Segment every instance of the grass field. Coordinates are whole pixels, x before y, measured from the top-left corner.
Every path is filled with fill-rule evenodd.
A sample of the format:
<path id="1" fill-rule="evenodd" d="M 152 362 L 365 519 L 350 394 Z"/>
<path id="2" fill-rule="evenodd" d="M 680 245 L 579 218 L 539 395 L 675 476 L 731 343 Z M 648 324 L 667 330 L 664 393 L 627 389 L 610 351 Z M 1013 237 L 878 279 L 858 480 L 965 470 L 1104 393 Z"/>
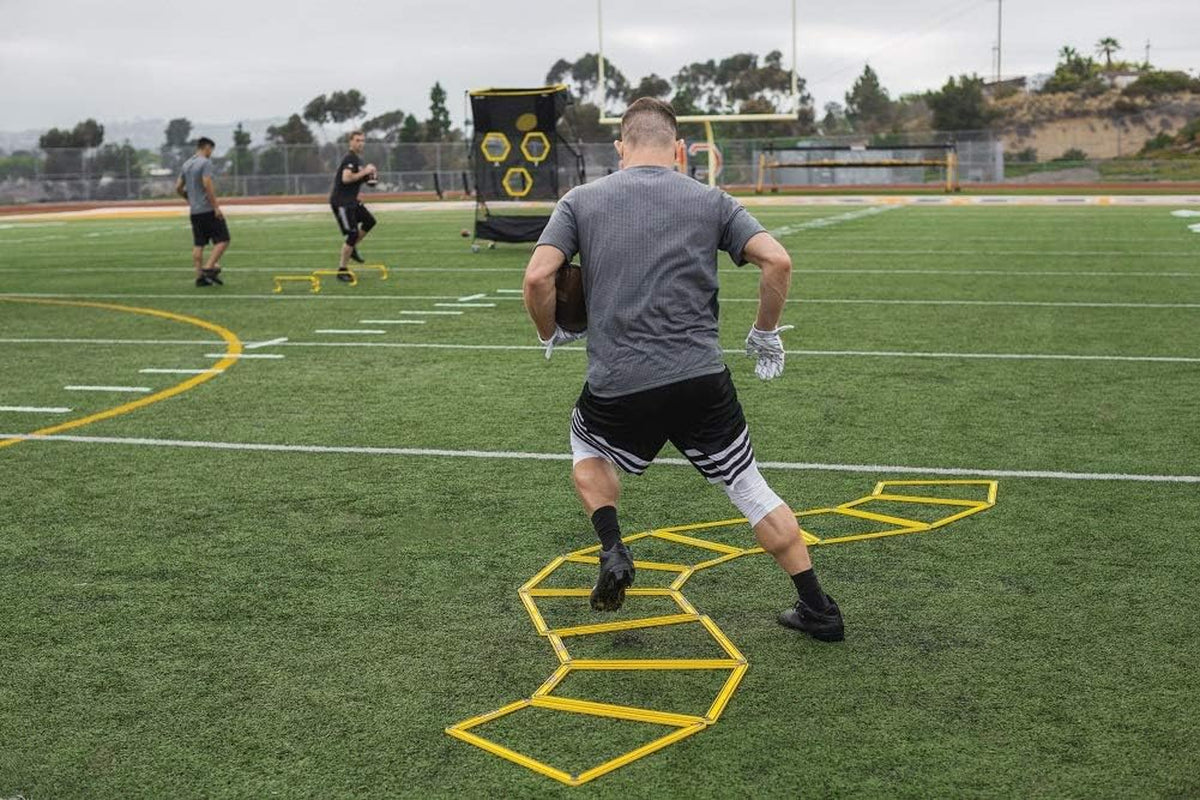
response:
<path id="1" fill-rule="evenodd" d="M 557 663 L 522 609 L 516 589 L 556 555 L 591 544 L 594 537 L 572 494 L 568 462 L 516 457 L 567 452 L 567 418 L 585 372 L 581 348 L 543 359 L 516 293 L 528 249 L 511 245 L 473 255 L 458 234 L 470 212 L 377 210 L 381 222 L 363 252 L 394 267 L 391 278 L 272 296 L 272 274 L 332 266 L 338 242 L 329 214 L 234 215 L 224 288 L 192 288 L 185 222 L 166 219 L 0 224 L 0 407 L 69 408 L 69 412 L 0 411 L 0 434 L 20 434 L 106 410 L 191 378 L 141 369 L 210 369 L 227 346 L 215 333 L 184 322 L 103 308 L 10 302 L 32 296 L 163 310 L 209 321 L 258 346 L 222 373 L 170 399 L 65 432 L 74 440 L 24 441 L 0 449 L 0 798 L 151 797 L 1193 797 L 1200 794 L 1200 479 L 1200 458 L 1200 238 L 1165 208 L 897 208 L 876 214 L 810 206 L 759 211 L 796 258 L 785 376 L 760 384 L 747 358 L 728 355 L 761 460 L 775 489 L 799 510 L 862 497 L 880 479 L 929 478 L 917 468 L 1001 469 L 997 506 L 939 531 L 815 550 L 819 572 L 846 615 L 847 641 L 823 646 L 775 625 L 793 590 L 766 556 L 746 557 L 693 578 L 687 595 L 745 654 L 751 669 L 718 725 L 576 790 L 445 736 L 444 727 L 531 694 Z M 530 710 L 486 727 L 489 737 L 573 772 L 652 739 L 646 725 Z M 625 484 L 622 523 L 627 532 L 733 516 L 725 496 L 685 466 L 664 464 Z M 698 675 L 603 673 L 571 687 L 580 697 L 694 713 Z M 756 272 L 721 262 L 723 344 L 737 351 L 755 313 Z M 620 657 L 663 657 L 694 644 L 680 627 L 615 635 L 592 647 Z M 144 388 L 151 392 L 64 390 L 77 385 Z M 563 619 L 586 623 L 592 616 L 564 605 Z"/>

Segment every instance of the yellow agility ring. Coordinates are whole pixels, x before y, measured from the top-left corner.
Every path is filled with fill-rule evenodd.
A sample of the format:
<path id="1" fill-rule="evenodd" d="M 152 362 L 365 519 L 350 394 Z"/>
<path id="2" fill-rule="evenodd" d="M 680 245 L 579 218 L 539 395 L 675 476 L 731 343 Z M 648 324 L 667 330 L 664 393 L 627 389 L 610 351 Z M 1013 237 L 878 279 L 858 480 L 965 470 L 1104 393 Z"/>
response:
<path id="1" fill-rule="evenodd" d="M 699 732 L 717 722 L 749 667 L 744 656 L 710 618 L 700 613 L 682 594 L 683 585 L 696 573 L 745 556 L 763 553 L 762 547 L 742 548 L 688 534 L 748 523 L 744 518 L 657 529 L 625 537 L 626 544 L 651 539 L 696 549 L 698 559 L 691 564 L 633 560 L 638 570 L 676 574 L 668 587 L 627 589 L 626 598 L 668 598 L 678 609 L 678 613 L 568 627 L 550 628 L 537 602 L 551 598 L 576 598 L 582 601 L 590 596 L 591 587 L 545 588 L 541 585 L 564 564 L 598 565 L 599 544 L 555 558 L 520 588 L 518 594 L 538 634 L 547 639 L 559 662 L 557 668 L 531 696 L 447 727 L 446 734 L 573 787 L 581 785 Z M 475 731 L 486 724 L 527 708 L 532 708 L 666 726 L 675 730 L 650 742 L 581 772 L 569 773 L 483 737 Z M 832 515 L 886 526 L 864 533 L 822 538 L 801 529 L 808 546 L 821 546 L 931 531 L 994 506 L 999 483 L 985 480 L 919 481 L 879 481 L 870 495 L 832 507 L 796 512 L 798 519 Z M 555 691 L 573 671 L 663 671 L 668 670 L 703 670 L 729 673 L 703 716 L 590 701 L 556 695 Z M 688 624 L 699 626 L 724 654 L 723 658 L 668 659 L 582 659 L 573 657 L 567 643 L 575 638 L 597 634 Z M 934 513 L 935 519 L 924 521 L 868 510 L 872 504 L 916 509 L 922 505 Z M 962 499 L 937 496 L 938 487 L 975 488 L 977 499 Z M 922 488 L 931 494 L 910 494 Z"/>

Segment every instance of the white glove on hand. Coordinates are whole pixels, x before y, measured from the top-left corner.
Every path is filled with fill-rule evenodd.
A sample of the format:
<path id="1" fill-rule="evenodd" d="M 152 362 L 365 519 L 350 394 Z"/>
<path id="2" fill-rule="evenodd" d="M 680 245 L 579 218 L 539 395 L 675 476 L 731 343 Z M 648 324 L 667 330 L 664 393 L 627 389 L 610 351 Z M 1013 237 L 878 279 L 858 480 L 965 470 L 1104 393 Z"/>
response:
<path id="1" fill-rule="evenodd" d="M 556 330 L 549 339 L 541 339 L 539 334 L 539 341 L 545 348 L 545 358 L 550 359 L 555 346 L 563 344 L 586 337 L 586 330 L 579 332 L 571 332 L 567 331 L 556 325 Z"/>
<path id="2" fill-rule="evenodd" d="M 787 324 L 770 331 L 762 331 L 753 325 L 746 339 L 746 355 L 757 359 L 755 371 L 757 376 L 764 381 L 771 380 L 780 376 L 784 368 L 785 355 L 780 334 L 795 327 Z"/>

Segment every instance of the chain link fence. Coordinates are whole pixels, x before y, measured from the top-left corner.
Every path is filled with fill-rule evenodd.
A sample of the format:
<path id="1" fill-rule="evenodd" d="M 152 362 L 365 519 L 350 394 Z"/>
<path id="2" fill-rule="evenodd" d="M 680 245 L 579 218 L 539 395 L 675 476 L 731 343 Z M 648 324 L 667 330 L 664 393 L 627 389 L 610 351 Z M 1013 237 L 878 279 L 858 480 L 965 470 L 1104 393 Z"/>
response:
<path id="1" fill-rule="evenodd" d="M 879 147 L 956 142 L 962 183 L 1081 182 L 1101 180 L 1200 180 L 1198 159 L 1162 162 L 1126 157 L 1095 159 L 1081 148 L 1073 148 L 1067 155 L 1041 160 L 1031 147 L 1019 148 L 1020 136 L 990 132 L 951 133 L 890 134 L 866 140 L 862 136 L 773 139 L 717 139 L 724 161 L 719 181 L 724 186 L 750 187 L 757 182 L 759 154 L 772 147 L 860 145 L 866 143 Z M 181 165 L 192 153 L 191 148 L 138 151 L 127 145 L 109 145 L 91 149 L 49 149 L 0 154 L 0 204 L 175 199 L 174 184 Z M 341 144 L 324 144 L 233 148 L 213 158 L 216 187 L 220 197 L 283 197 L 327 194 L 345 149 Z M 378 192 L 423 193 L 460 197 L 470 193 L 470 156 L 467 142 L 440 143 L 367 143 L 363 159 L 380 167 Z M 925 184 L 936 187 L 944 178 L 937 169 L 784 169 L 778 182 L 791 186 L 873 186 Z M 594 179 L 619 168 L 612 143 L 583 143 L 578 146 L 584 157 L 587 179 Z M 707 155 L 699 152 L 691 158 L 690 169 L 699 180 L 706 177 Z"/>

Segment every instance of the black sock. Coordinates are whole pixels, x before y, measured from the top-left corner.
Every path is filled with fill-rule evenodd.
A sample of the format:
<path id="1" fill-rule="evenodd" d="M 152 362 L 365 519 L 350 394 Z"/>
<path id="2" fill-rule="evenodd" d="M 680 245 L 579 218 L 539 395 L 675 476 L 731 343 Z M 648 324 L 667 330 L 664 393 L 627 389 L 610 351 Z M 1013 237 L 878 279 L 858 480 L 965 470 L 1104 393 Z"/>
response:
<path id="1" fill-rule="evenodd" d="M 813 569 L 809 569 L 791 576 L 797 590 L 799 598 L 810 608 L 816 611 L 823 611 L 827 606 L 826 597 L 820 586 L 817 578 Z"/>
<path id="2" fill-rule="evenodd" d="M 609 550 L 621 543 L 621 536 L 617 516 L 617 512 L 615 506 L 604 506 L 594 512 L 591 519 L 596 532 L 601 541 L 603 550 Z"/>

